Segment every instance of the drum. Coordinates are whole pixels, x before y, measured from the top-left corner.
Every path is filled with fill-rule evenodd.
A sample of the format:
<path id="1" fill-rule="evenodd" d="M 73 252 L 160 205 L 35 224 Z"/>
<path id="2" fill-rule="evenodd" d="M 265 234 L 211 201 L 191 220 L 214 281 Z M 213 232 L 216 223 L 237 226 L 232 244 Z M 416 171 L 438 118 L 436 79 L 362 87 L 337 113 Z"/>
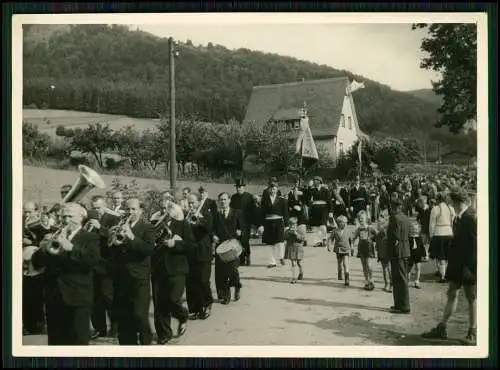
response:
<path id="1" fill-rule="evenodd" d="M 43 273 L 45 269 L 43 268 L 39 270 L 36 270 L 33 266 L 32 262 L 31 261 L 33 254 L 40 248 L 33 246 L 28 246 L 23 248 L 23 275 L 28 277 L 32 277 L 37 276 Z"/>
<path id="2" fill-rule="evenodd" d="M 225 241 L 219 245 L 216 249 L 217 254 L 223 262 L 230 262 L 236 260 L 242 253 L 243 249 L 239 241 L 235 239 L 231 239 Z"/>

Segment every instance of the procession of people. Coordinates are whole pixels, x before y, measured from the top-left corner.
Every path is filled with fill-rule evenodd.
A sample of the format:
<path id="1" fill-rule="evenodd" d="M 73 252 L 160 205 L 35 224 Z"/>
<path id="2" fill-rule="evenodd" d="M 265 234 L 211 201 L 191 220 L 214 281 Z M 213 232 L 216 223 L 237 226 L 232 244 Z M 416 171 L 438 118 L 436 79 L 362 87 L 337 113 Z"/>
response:
<path id="1" fill-rule="evenodd" d="M 196 193 L 186 187 L 180 196 L 166 189 L 157 208 L 149 215 L 140 199 L 126 197 L 117 190 L 109 199 L 95 194 L 85 206 L 78 197 L 71 198 L 72 186 L 62 185 L 60 206 L 42 210 L 32 201 L 25 201 L 23 223 L 23 330 L 25 335 L 47 333 L 49 345 L 88 345 L 91 340 L 103 337 L 117 337 L 119 345 L 151 345 L 154 340 L 149 318 L 150 304 L 152 300 L 157 344 L 164 345 L 184 335 L 190 321 L 210 319 L 214 303 L 236 304 L 245 294 L 239 275 L 240 266 L 252 266 L 252 238 L 259 237 L 269 256 L 267 267 L 271 269 L 290 264 L 291 284 L 307 279 L 307 263 L 304 259 L 304 247 L 315 247 L 336 254 L 338 278 L 346 287 L 353 283 L 349 271 L 353 256 L 359 258 L 364 277 L 364 290 L 376 290 L 374 277 L 375 262 L 380 263 L 384 278 L 383 291 L 393 293 L 394 305 L 388 309 L 393 314 L 411 314 L 409 288 L 421 289 L 420 264 L 430 259 L 436 261 L 436 281 L 449 284 L 448 297 L 443 320 L 424 337 L 445 339 L 447 323 L 455 309 L 458 291 L 463 287 L 469 304 L 470 318 L 465 344 L 476 344 L 475 288 L 477 267 L 475 201 L 463 189 L 475 190 L 475 178 L 466 172 L 434 176 L 395 176 L 371 179 L 363 183 L 358 175 L 350 185 L 337 181 L 327 184 L 317 175 L 306 184 L 297 179 L 288 193 L 282 193 L 277 178 L 272 177 L 260 196 L 247 191 L 244 179 L 236 179 L 234 193 L 221 192 L 213 200 L 202 185 Z M 211 285 L 212 273 L 215 281 L 215 291 Z M 172 317 L 177 321 L 176 331 L 172 323 Z M 410 281 L 414 269 L 415 279 Z"/>

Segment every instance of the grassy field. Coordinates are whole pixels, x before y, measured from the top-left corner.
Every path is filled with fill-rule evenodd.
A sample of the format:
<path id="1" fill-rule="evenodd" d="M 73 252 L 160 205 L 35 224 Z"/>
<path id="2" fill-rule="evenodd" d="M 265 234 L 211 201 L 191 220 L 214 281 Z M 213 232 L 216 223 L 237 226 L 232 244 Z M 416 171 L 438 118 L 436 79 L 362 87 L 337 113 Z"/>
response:
<path id="1" fill-rule="evenodd" d="M 73 184 L 79 176 L 77 171 L 58 170 L 46 168 L 27 166 L 23 166 L 23 200 L 33 200 L 45 205 L 50 205 L 59 200 L 59 190 L 61 185 L 66 184 Z M 101 175 L 107 186 L 111 185 L 113 178 L 117 178 L 124 183 L 130 183 L 135 180 L 138 186 L 146 190 L 147 189 L 153 187 L 159 190 L 167 190 L 171 187 L 169 181 L 163 180 L 107 175 Z M 202 184 L 208 191 L 210 196 L 214 198 L 221 192 L 225 191 L 231 194 L 235 192 L 234 184 L 218 184 L 201 182 L 185 181 L 177 181 L 177 187 L 189 186 L 194 192 Z M 248 191 L 254 194 L 261 194 L 265 186 L 261 185 L 247 185 Z M 98 194 L 104 194 L 107 190 L 94 189 L 87 197 Z M 290 190 L 282 186 L 281 191 L 284 192 Z"/>
<path id="2" fill-rule="evenodd" d="M 55 137 L 56 128 L 61 125 L 73 128 L 85 128 L 92 123 L 108 123 L 113 130 L 119 130 L 131 126 L 135 129 L 140 131 L 154 128 L 158 124 L 159 120 L 131 118 L 126 116 L 106 114 L 83 112 L 67 110 L 53 110 L 49 109 L 45 110 L 37 109 L 23 109 L 23 120 L 33 124 L 38 125 L 41 131 L 48 134 L 52 137 Z"/>

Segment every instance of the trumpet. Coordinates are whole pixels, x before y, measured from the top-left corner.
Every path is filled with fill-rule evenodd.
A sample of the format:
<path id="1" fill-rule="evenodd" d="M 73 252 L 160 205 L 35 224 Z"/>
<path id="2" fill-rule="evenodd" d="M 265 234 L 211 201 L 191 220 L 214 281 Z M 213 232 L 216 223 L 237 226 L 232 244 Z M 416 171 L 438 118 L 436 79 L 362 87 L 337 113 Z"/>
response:
<path id="1" fill-rule="evenodd" d="M 171 239 L 173 237 L 173 233 L 168 224 L 171 219 L 168 213 L 166 213 L 158 219 L 154 226 L 155 231 L 156 235 L 156 242 L 157 244 L 167 239 Z"/>
<path id="2" fill-rule="evenodd" d="M 61 247 L 59 240 L 59 239 L 63 233 L 67 233 L 68 229 L 68 225 L 64 225 L 57 230 L 52 234 L 47 235 L 45 239 L 44 239 L 40 242 L 40 246 L 43 246 L 53 251 L 58 251 Z"/>
<path id="3" fill-rule="evenodd" d="M 109 229 L 110 236 L 110 240 L 109 243 L 110 247 L 112 245 L 121 244 L 123 243 L 125 239 L 125 235 L 124 230 L 125 225 L 130 224 L 131 220 L 131 216 L 127 216 L 129 217 L 124 218 L 116 225 Z"/>
<path id="4" fill-rule="evenodd" d="M 203 216 L 203 214 L 202 216 L 199 209 L 195 211 L 190 210 L 186 216 L 186 221 L 191 224 L 197 224 Z"/>

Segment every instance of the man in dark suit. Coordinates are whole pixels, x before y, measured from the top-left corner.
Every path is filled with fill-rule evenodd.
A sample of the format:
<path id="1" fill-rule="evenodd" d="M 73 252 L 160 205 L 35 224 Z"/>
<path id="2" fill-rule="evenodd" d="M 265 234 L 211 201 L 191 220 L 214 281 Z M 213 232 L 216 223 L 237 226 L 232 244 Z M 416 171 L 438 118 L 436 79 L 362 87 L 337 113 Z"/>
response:
<path id="1" fill-rule="evenodd" d="M 198 190 L 200 197 L 200 202 L 201 212 L 210 212 L 212 216 L 213 220 L 216 216 L 218 208 L 217 203 L 214 199 L 209 198 L 209 195 L 207 189 L 202 186 L 200 186 Z"/>
<path id="2" fill-rule="evenodd" d="M 453 191 L 450 195 L 452 205 L 457 215 L 454 222 L 453 228 L 454 233 L 451 248 L 454 252 L 449 254 L 446 276 L 449 283 L 447 295 L 447 301 L 441 322 L 433 329 L 429 332 L 422 334 L 423 337 L 428 338 L 447 339 L 447 324 L 456 309 L 458 301 L 458 293 L 462 287 L 469 305 L 469 328 L 466 336 L 464 340 L 464 344 L 471 345 L 476 345 L 477 325 L 476 291 L 477 271 L 477 220 L 475 212 L 471 209 L 467 195 L 462 191 Z"/>
<path id="3" fill-rule="evenodd" d="M 138 199 L 132 198 L 126 201 L 125 212 L 125 220 L 119 224 L 119 230 L 112 232 L 110 246 L 113 250 L 115 262 L 114 287 L 114 300 L 113 304 L 118 326 L 118 339 L 120 345 L 149 345 L 152 341 L 152 334 L 149 322 L 149 309 L 151 297 L 150 277 L 151 273 L 151 261 L 150 257 L 154 250 L 154 228 L 143 217 L 143 205 Z"/>
<path id="4" fill-rule="evenodd" d="M 62 221 L 64 226 L 56 239 L 57 247 L 49 240 L 44 240 L 37 251 L 32 255 L 32 263 L 35 268 L 45 267 L 44 280 L 45 286 L 48 345 L 88 345 L 90 337 L 89 326 L 93 295 L 93 270 L 99 261 L 100 255 L 99 237 L 95 234 L 84 231 L 82 225 L 86 212 L 81 206 L 75 203 L 65 203 L 61 210 Z"/>
<path id="5" fill-rule="evenodd" d="M 205 319 L 209 317 L 211 313 L 211 308 L 213 299 L 210 285 L 212 253 L 212 241 L 213 219 L 211 212 L 200 209 L 200 200 L 198 195 L 194 194 L 189 194 L 188 199 L 189 212 L 185 219 L 190 223 L 195 241 L 188 254 L 189 272 L 186 278 L 186 297 L 191 319 Z"/>
<path id="6" fill-rule="evenodd" d="M 224 242 L 231 239 L 239 240 L 245 227 L 243 216 L 239 210 L 230 209 L 230 199 L 229 194 L 224 192 L 219 195 L 219 211 L 214 223 L 214 233 L 213 240 L 215 245 L 219 245 Z M 238 268 L 239 264 L 239 258 L 229 262 L 224 262 L 216 253 L 215 260 L 215 280 L 218 297 L 221 303 L 226 305 L 230 303 L 231 297 L 230 287 L 235 286 L 234 298 L 235 302 L 239 300 L 241 287 Z"/>
<path id="7" fill-rule="evenodd" d="M 263 191 L 261 198 L 263 202 L 264 200 L 264 199 L 269 197 L 269 194 L 270 190 L 273 186 L 273 184 L 278 183 L 278 181 L 276 177 L 271 177 L 269 180 L 268 185 Z M 278 196 L 280 196 L 282 195 L 280 190 L 278 188 Z"/>
<path id="8" fill-rule="evenodd" d="M 240 240 L 243 248 L 243 252 L 240 256 L 240 265 L 244 265 L 249 266 L 251 261 L 250 258 L 251 253 L 250 244 L 250 237 L 252 225 L 256 220 L 256 211 L 257 207 L 254 198 L 250 193 L 246 192 L 245 184 L 242 179 L 237 179 L 235 185 L 236 189 L 236 193 L 231 196 L 230 204 L 230 208 L 240 211 L 244 220 L 245 228 L 242 232 Z"/>
<path id="9" fill-rule="evenodd" d="M 400 199 L 395 199 L 392 203 L 392 207 L 395 213 L 390 216 L 387 235 L 387 243 L 388 253 L 391 263 L 391 268 L 393 287 L 394 306 L 391 307 L 391 313 L 401 313 L 405 314 L 410 313 L 410 309 L 407 268 L 410 255 L 409 236 L 409 219 L 402 211 L 403 204 Z"/>
<path id="10" fill-rule="evenodd" d="M 186 283 L 186 276 L 189 272 L 189 268 L 187 255 L 195 243 L 190 224 L 184 218 L 183 209 L 171 201 L 164 200 L 161 205 L 170 214 L 163 224 L 165 232 L 157 227 L 156 242 L 156 247 L 153 257 L 153 271 L 152 276 L 154 311 L 154 320 L 157 336 L 157 343 L 163 345 L 168 343 L 173 337 L 170 318 L 175 317 L 179 322 L 177 337 L 183 336 L 187 327 L 188 311 L 182 304 L 182 297 L 185 291 Z"/>
<path id="11" fill-rule="evenodd" d="M 91 339 L 95 339 L 101 337 L 105 337 L 109 334 L 110 337 L 117 335 L 117 328 L 116 319 L 112 308 L 113 300 L 113 264 L 111 252 L 114 250 L 108 247 L 109 233 L 109 229 L 117 224 L 120 220 L 118 216 L 108 213 L 105 198 L 99 194 L 91 198 L 91 211 L 89 211 L 89 218 L 86 224 L 89 231 L 99 234 L 100 240 L 101 257 L 99 263 L 94 272 L 94 299 L 91 320 L 94 330 Z M 108 334 L 108 328 L 106 317 L 108 313 L 111 326 Z"/>

